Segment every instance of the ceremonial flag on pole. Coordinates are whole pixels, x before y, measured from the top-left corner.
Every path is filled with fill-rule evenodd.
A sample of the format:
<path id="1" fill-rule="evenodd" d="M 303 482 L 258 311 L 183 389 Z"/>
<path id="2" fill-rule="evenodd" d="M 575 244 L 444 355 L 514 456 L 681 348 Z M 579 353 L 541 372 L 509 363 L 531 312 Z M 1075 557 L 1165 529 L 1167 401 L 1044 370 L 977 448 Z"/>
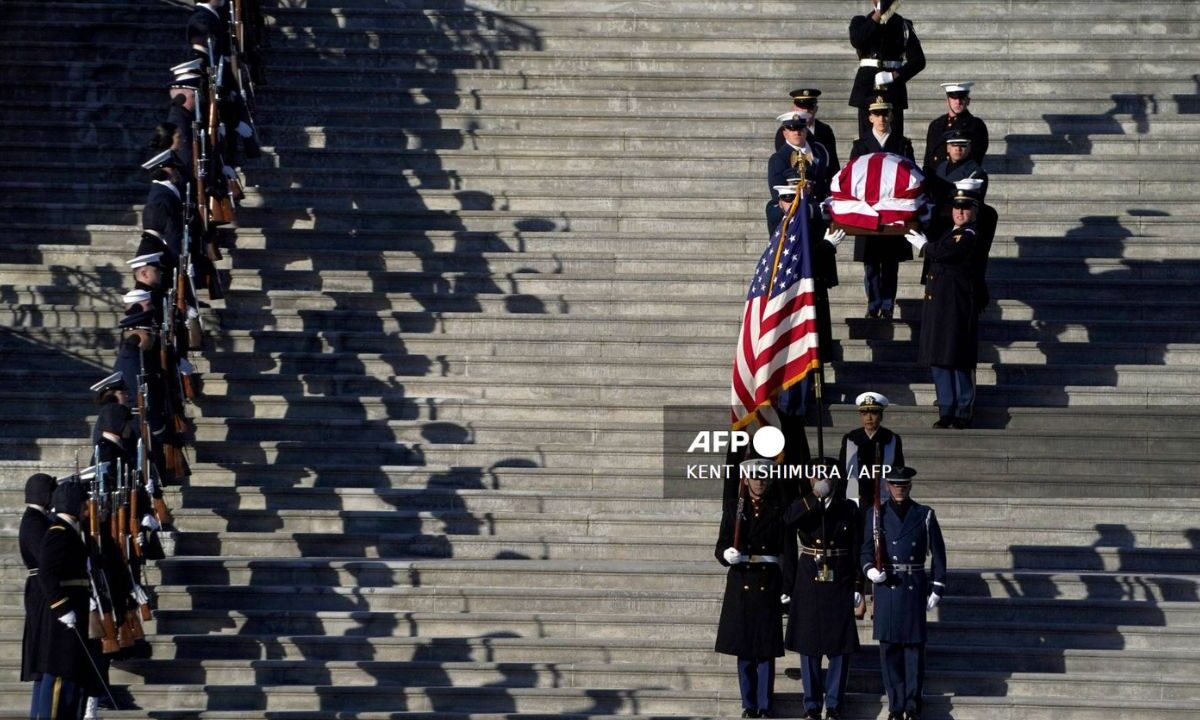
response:
<path id="1" fill-rule="evenodd" d="M 801 397 L 806 399 L 811 372 L 818 367 L 818 331 L 815 306 L 815 290 L 809 241 L 809 207 L 807 193 L 801 193 L 791 215 L 785 218 L 769 241 L 752 278 L 747 296 L 734 360 L 731 399 L 733 429 L 742 429 L 754 423 L 779 425 L 770 403 L 784 390 L 799 391 Z"/>

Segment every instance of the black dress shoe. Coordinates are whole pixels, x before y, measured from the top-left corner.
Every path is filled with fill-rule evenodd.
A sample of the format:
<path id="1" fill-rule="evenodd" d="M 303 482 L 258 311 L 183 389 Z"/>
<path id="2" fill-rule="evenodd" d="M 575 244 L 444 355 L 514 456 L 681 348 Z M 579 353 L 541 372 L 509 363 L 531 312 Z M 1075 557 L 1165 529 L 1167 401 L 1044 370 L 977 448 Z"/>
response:
<path id="1" fill-rule="evenodd" d="M 946 417 L 941 417 L 931 426 L 936 429 L 947 429 L 953 427 L 954 418 Z M 898 720 L 903 720 L 903 718 L 899 718 Z"/>
<path id="2" fill-rule="evenodd" d="M 757 710 L 747 709 L 743 711 L 741 718 L 757 718 L 761 717 Z"/>
<path id="3" fill-rule="evenodd" d="M 826 714 L 826 720 L 841 720 L 842 716 L 840 710 L 828 710 Z"/>
<path id="4" fill-rule="evenodd" d="M 761 718 L 772 718 L 773 716 L 769 710 L 760 710 L 756 717 Z"/>
<path id="5" fill-rule="evenodd" d="M 905 720 L 903 713 L 889 713 L 886 720 Z"/>
<path id="6" fill-rule="evenodd" d="M 971 420 L 962 418 L 955 418 L 952 422 L 952 427 L 956 429 L 969 429 L 971 426 Z"/>
<path id="7" fill-rule="evenodd" d="M 819 710 L 808 710 L 805 715 L 806 720 L 821 720 L 821 715 Z"/>
<path id="8" fill-rule="evenodd" d="M 871 310 L 867 310 L 865 314 L 865 319 L 878 319 L 880 316 L 880 311 Z"/>
<path id="9" fill-rule="evenodd" d="M 885 309 L 880 311 L 879 317 L 886 320 L 893 320 L 894 309 Z"/>

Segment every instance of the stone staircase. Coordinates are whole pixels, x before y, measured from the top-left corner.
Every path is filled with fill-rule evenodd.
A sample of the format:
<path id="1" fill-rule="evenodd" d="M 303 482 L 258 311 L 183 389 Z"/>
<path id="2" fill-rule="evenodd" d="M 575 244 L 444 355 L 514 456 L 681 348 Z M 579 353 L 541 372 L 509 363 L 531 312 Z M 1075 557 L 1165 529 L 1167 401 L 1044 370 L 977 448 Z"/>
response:
<path id="1" fill-rule="evenodd" d="M 703 717 L 741 714 L 732 659 L 711 652 L 723 575 L 711 555 L 720 508 L 714 499 L 665 499 L 661 471 L 663 405 L 722 405 L 747 275 L 763 245 L 764 166 L 787 91 L 803 82 L 825 90 L 821 113 L 848 150 L 854 119 L 844 100 L 854 69 L 845 31 L 853 3 L 811 0 L 802 5 L 778 0 L 624 2 L 565 0 L 268 0 L 272 48 L 259 104 L 266 157 L 250 167 L 229 297 L 212 310 L 191 484 L 170 492 L 180 530 L 174 556 L 147 570 L 159 602 L 147 652 L 113 666 L 113 679 L 139 707 L 110 718 Z M 1003 218 L 988 271 L 994 303 L 981 322 L 980 421 L 974 431 L 933 431 L 932 387 L 913 346 L 920 312 L 916 262 L 902 266 L 898 322 L 862 321 L 861 271 L 844 251 L 836 290 L 826 446 L 858 422 L 847 400 L 868 387 L 892 398 L 887 423 L 903 434 L 919 498 L 937 507 L 950 546 L 951 592 L 932 615 L 927 717 L 968 719 L 1200 718 L 1200 505 L 1192 463 L 1200 454 L 1200 317 L 1195 154 L 1200 150 L 1200 8 L 1192 2 L 1090 3 L 930 1 L 907 4 L 930 62 L 911 90 L 908 133 L 920 147 L 927 121 L 944 110 L 938 81 L 976 79 L 975 109 L 992 131 L 990 200 Z M 0 717 L 22 717 L 29 690 L 17 682 L 21 608 L 15 534 L 24 478 L 37 469 L 66 470 L 90 429 L 87 389 L 113 361 L 119 303 L 146 185 L 136 165 L 164 105 L 165 68 L 179 60 L 186 2 L 9 0 L 0 5 L 0 221 L 5 229 L 0 254 L 0 508 L 4 506 Z M 874 646 L 854 658 L 850 718 L 883 717 Z M 799 684 L 779 674 L 780 714 L 799 710 Z"/>

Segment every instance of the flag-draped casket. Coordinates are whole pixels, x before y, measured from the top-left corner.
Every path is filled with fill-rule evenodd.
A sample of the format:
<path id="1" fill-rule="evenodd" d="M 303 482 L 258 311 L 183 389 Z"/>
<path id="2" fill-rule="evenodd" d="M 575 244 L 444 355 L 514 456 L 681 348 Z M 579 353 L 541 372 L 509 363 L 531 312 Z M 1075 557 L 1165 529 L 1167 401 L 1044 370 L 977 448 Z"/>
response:
<path id="1" fill-rule="evenodd" d="M 896 154 L 880 152 L 860 156 L 851 160 L 832 181 L 829 208 L 834 224 L 852 234 L 900 234 L 927 218 L 930 208 L 924 192 L 924 176 L 913 161 Z"/>

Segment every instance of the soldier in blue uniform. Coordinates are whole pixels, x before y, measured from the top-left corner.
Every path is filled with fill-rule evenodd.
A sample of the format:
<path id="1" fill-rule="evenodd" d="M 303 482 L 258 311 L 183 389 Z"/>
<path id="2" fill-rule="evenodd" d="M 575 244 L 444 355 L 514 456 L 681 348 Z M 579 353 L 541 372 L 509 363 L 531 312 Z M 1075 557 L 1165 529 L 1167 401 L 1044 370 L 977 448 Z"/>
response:
<path id="1" fill-rule="evenodd" d="M 925 290 L 921 319 L 918 362 L 930 366 L 939 408 L 939 419 L 934 428 L 967 428 L 972 422 L 975 397 L 975 371 L 978 353 L 978 316 L 986 299 L 986 286 L 980 286 L 989 244 L 978 234 L 976 223 L 979 206 L 978 193 L 958 188 L 952 202 L 952 227 L 932 242 L 920 231 L 912 230 L 906 236 L 913 248 L 927 260 L 922 280 Z"/>
<path id="2" fill-rule="evenodd" d="M 828 152 L 831 163 L 830 177 L 836 174 L 841 167 L 837 148 L 836 138 L 831 127 L 816 117 L 819 107 L 819 98 L 821 90 L 813 88 L 802 88 L 791 91 L 790 95 L 795 111 L 810 113 L 808 136 L 815 142 L 823 145 Z M 778 151 L 785 143 L 782 128 L 778 128 L 776 135 L 774 148 Z"/>
<path id="3" fill-rule="evenodd" d="M 822 705 L 827 709 L 826 718 L 840 719 L 849 671 L 850 656 L 860 648 L 854 610 L 862 598 L 856 591 L 859 576 L 858 558 L 861 533 L 858 510 L 828 478 L 820 478 L 812 484 L 812 491 L 797 499 L 789 507 L 783 519 L 797 535 L 799 555 L 791 595 L 786 647 L 800 654 L 806 718 L 820 720 Z M 823 657 L 829 658 L 827 672 L 823 677 L 821 667 Z"/>
<path id="4" fill-rule="evenodd" d="M 40 547 L 37 581 L 39 586 L 38 633 L 28 666 L 35 679 L 30 717 L 75 720 L 81 717 L 88 692 L 97 681 L 77 624 L 87 622 L 90 596 L 87 563 L 89 559 L 80 522 L 87 493 L 81 485 L 72 482 L 59 485 L 52 494 L 53 514 Z"/>
<path id="5" fill-rule="evenodd" d="M 767 177 L 771 198 L 766 207 L 766 213 L 769 233 L 773 233 L 786 212 L 779 209 L 779 194 L 778 187 L 786 185 L 797 176 L 799 162 L 806 162 L 805 176 L 810 184 L 810 210 L 816 218 L 819 214 L 819 204 L 829 195 L 833 169 L 829 153 L 825 146 L 810 139 L 808 133 L 808 125 L 811 115 L 806 112 L 788 112 L 777 117 L 786 143 L 769 158 Z"/>
<path id="6" fill-rule="evenodd" d="M 868 107 L 878 88 L 885 88 L 892 98 L 895 108 L 892 124 L 895 134 L 904 135 L 904 111 L 907 107 L 907 92 L 906 83 L 926 67 L 926 59 L 912 23 L 890 9 L 895 0 L 875 0 L 870 13 L 852 18 L 849 28 L 850 41 L 859 58 L 859 66 L 849 99 L 849 105 L 859 109 L 859 135 L 869 132 Z"/>
<path id="7" fill-rule="evenodd" d="M 988 181 L 988 174 L 971 155 L 972 139 L 965 130 L 958 129 L 945 132 L 943 140 L 947 157 L 937 164 L 932 175 L 927 176 L 931 198 L 938 206 L 938 213 L 948 218 L 951 198 L 955 195 L 955 184 L 960 181 L 970 179 L 981 181 L 977 190 L 981 202 L 985 199 Z"/>
<path id="8" fill-rule="evenodd" d="M 25 683 L 36 679 L 32 668 L 38 640 L 41 636 L 41 592 L 38 581 L 41 548 L 45 534 L 50 525 L 51 498 L 56 484 L 54 478 L 44 473 L 39 473 L 28 478 L 25 488 L 26 507 L 19 526 L 19 551 L 27 572 L 24 590 L 25 621 L 22 642 L 22 661 L 20 679 Z"/>
<path id="9" fill-rule="evenodd" d="M 736 656 L 744 718 L 770 717 L 774 693 L 775 659 L 784 655 L 782 612 L 795 570 L 795 545 L 784 521 L 787 499 L 783 486 L 770 478 L 771 461 L 748 460 L 738 467 L 746 487 L 740 515 L 737 499 L 730 499 L 725 504 L 714 555 L 720 563 L 729 568 L 715 646 L 716 652 Z"/>
<path id="10" fill-rule="evenodd" d="M 948 158 L 944 140 L 946 133 L 955 130 L 962 131 L 970 140 L 970 158 L 982 166 L 989 146 L 989 138 L 987 126 L 984 122 L 969 111 L 970 99 L 970 90 L 974 83 L 967 81 L 955 83 L 942 83 L 941 86 L 946 93 L 948 112 L 932 121 L 928 128 L 922 168 L 926 176 L 934 175 L 937 166 Z"/>
<path id="11" fill-rule="evenodd" d="M 876 515 L 873 508 L 868 512 L 861 543 L 860 564 L 868 579 L 874 584 L 875 600 L 873 638 L 879 642 L 884 686 L 888 701 L 888 720 L 920 720 L 925 667 L 926 613 L 937 606 L 945 592 L 946 574 L 945 544 L 933 509 L 910 499 L 911 478 L 893 475 L 888 478 L 889 498 L 881 504 L 878 537 L 883 567 L 876 566 Z"/>

